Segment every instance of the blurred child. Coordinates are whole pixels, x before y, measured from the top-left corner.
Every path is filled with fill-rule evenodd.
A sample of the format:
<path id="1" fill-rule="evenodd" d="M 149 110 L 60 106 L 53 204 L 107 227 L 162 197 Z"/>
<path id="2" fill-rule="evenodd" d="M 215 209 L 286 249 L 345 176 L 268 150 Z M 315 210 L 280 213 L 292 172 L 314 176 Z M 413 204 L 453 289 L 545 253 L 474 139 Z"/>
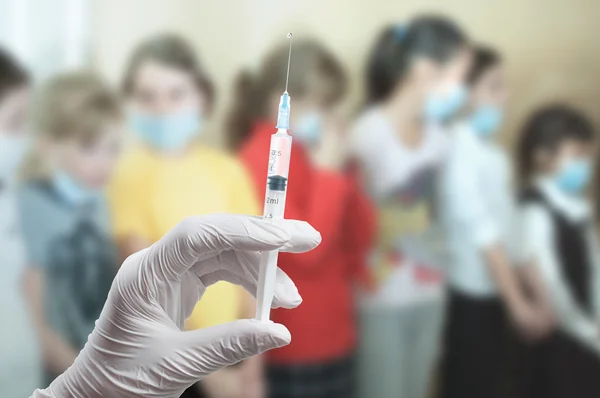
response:
<path id="1" fill-rule="evenodd" d="M 140 141 L 126 153 L 111 186 L 110 196 L 118 242 L 122 257 L 149 246 L 186 217 L 218 212 L 257 214 L 259 210 L 251 183 L 241 164 L 234 158 L 220 151 L 201 144 L 198 139 L 202 135 L 204 119 L 213 105 L 214 93 L 209 77 L 189 44 L 177 36 L 165 35 L 148 40 L 133 52 L 125 77 L 123 87 L 128 103 L 130 125 Z M 195 329 L 254 316 L 253 298 L 240 287 L 224 282 L 210 286 L 188 321 L 186 328 Z M 200 394 L 202 389 L 209 398 L 228 397 L 253 397 L 262 395 L 260 358 L 254 358 L 236 367 L 217 372 L 201 381 L 202 388 L 197 386 L 187 391 L 188 397 Z"/>
<path id="2" fill-rule="evenodd" d="M 119 101 L 101 80 L 92 74 L 80 73 L 60 76 L 51 80 L 40 93 L 34 116 L 34 127 L 37 134 L 36 150 L 26 172 L 26 179 L 20 193 L 20 205 L 22 226 L 29 262 L 26 293 L 31 306 L 39 339 L 43 351 L 48 382 L 68 368 L 86 342 L 102 309 L 116 271 L 117 261 L 115 248 L 110 237 L 109 218 L 103 192 L 118 154 L 122 131 L 122 116 Z"/>
<path id="3" fill-rule="evenodd" d="M 36 342 L 32 322 L 21 293 L 22 276 L 25 266 L 25 257 L 18 225 L 16 194 L 16 184 L 17 170 L 22 161 L 28 146 L 28 137 L 26 133 L 25 123 L 29 100 L 29 78 L 27 72 L 8 54 L 0 49 L 0 251 L 2 255 L 0 261 L 0 317 L 3 321 L 0 343 L 0 390 L 4 398 L 17 398 L 29 396 L 35 388 L 41 387 L 39 346 Z"/>
<path id="4" fill-rule="evenodd" d="M 558 324 L 558 330 L 532 348 L 529 370 L 522 375 L 526 378 L 526 397 L 541 398 L 576 397 L 580 398 L 597 397 L 600 392 L 600 264 L 598 240 L 586 194 L 592 175 L 591 170 L 597 142 L 597 134 L 585 116 L 567 106 L 555 105 L 538 110 L 525 124 L 517 149 L 520 176 L 523 188 L 520 219 L 522 223 L 520 241 L 522 260 L 538 268 Z"/>
<path id="5" fill-rule="evenodd" d="M 368 203 L 356 188 L 351 179 L 340 172 L 344 157 L 332 152 L 327 165 L 317 165 L 313 159 L 330 135 L 340 143 L 338 132 L 326 130 L 334 108 L 345 92 L 346 78 L 340 62 L 319 43 L 312 41 L 295 41 L 288 90 L 292 98 L 291 131 L 293 140 L 286 206 L 286 218 L 305 220 L 312 224 L 322 235 L 322 244 L 312 252 L 299 255 L 280 254 L 278 264 L 295 282 L 303 298 L 303 304 L 293 311 L 277 310 L 272 311 L 272 319 L 287 326 L 294 337 L 290 345 L 268 354 L 269 396 L 273 398 L 288 398 L 351 397 L 354 392 L 354 356 L 356 340 L 355 307 L 352 287 L 363 269 L 365 256 L 370 241 L 372 220 Z M 241 79 L 236 103 L 230 118 L 231 142 L 252 174 L 256 193 L 264 199 L 270 138 L 276 131 L 278 100 L 285 87 L 286 69 L 288 54 L 286 45 L 277 48 L 268 55 L 256 75 L 244 75 Z"/>
<path id="6" fill-rule="evenodd" d="M 439 271 L 435 271 L 439 242 L 434 236 L 431 221 L 434 185 L 448 145 L 444 127 L 462 107 L 466 98 L 465 77 L 470 63 L 470 52 L 465 34 L 452 21 L 436 16 L 420 16 L 405 24 L 387 26 L 379 36 L 369 59 L 366 74 L 368 109 L 359 117 L 353 132 L 351 144 L 352 157 L 362 174 L 364 183 L 379 208 L 379 233 L 372 266 L 373 274 L 378 283 L 377 291 L 362 300 L 360 365 L 359 378 L 361 396 L 416 398 L 425 398 L 428 383 L 439 346 L 438 342 L 442 319 L 442 281 Z"/>
<path id="7" fill-rule="evenodd" d="M 530 306 L 524 296 L 511 262 L 514 234 L 515 208 L 513 199 L 510 164 L 505 152 L 495 141 L 503 119 L 508 93 L 502 62 L 498 54 L 489 48 L 477 47 L 473 53 L 473 61 L 468 77 L 470 97 L 463 116 L 454 126 L 451 133 L 451 147 L 448 161 L 442 172 L 440 209 L 448 237 L 449 260 L 447 274 L 450 287 L 445 342 L 445 363 L 442 389 L 445 397 L 494 397 L 500 394 L 506 360 L 505 317 L 504 310 L 506 306 L 516 325 L 529 335 L 539 335 L 549 330 L 550 323 L 540 318 L 544 312 Z M 478 331 L 474 334 L 468 333 L 474 328 Z"/>

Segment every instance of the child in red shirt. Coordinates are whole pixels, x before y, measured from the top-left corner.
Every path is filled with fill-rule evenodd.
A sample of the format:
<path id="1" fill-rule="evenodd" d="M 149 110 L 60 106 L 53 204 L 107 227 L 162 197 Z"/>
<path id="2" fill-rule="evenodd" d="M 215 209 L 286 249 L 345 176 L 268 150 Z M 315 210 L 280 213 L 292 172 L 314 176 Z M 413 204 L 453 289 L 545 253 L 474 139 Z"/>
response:
<path id="1" fill-rule="evenodd" d="M 320 165 L 318 159 L 325 143 L 337 140 L 333 146 L 339 149 L 342 143 L 337 132 L 324 130 L 333 106 L 343 95 L 346 84 L 344 72 L 338 61 L 321 45 L 312 41 L 295 42 L 288 90 L 292 98 L 291 131 L 293 139 L 285 218 L 306 220 L 322 233 L 322 244 L 312 252 L 299 255 L 280 254 L 278 264 L 295 282 L 303 298 L 301 306 L 293 311 L 280 309 L 272 311 L 272 319 L 287 326 L 293 337 L 292 344 L 268 354 L 269 396 L 273 398 L 310 397 L 350 397 L 353 393 L 353 356 L 356 344 L 355 307 L 353 296 L 353 284 L 365 275 L 366 259 L 374 229 L 374 218 L 368 201 L 351 178 L 340 171 L 342 157 L 330 152 L 321 157 L 329 160 L 328 164 Z M 274 134 L 278 99 L 285 86 L 287 47 L 282 45 L 268 56 L 256 76 L 245 75 L 240 79 L 238 101 L 230 116 L 231 143 L 252 175 L 258 195 L 264 199 L 270 136 Z"/>

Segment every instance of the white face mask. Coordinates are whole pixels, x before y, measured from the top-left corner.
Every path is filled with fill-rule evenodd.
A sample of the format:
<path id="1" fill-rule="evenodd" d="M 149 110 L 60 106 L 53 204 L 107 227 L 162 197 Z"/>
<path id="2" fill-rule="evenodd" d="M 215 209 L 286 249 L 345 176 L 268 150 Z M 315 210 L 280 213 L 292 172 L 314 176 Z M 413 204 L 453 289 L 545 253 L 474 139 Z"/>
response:
<path id="1" fill-rule="evenodd" d="M 9 134 L 0 131 L 0 180 L 6 181 L 11 180 L 15 177 L 19 166 L 20 166 L 27 151 L 29 142 L 28 137 L 24 134 Z"/>

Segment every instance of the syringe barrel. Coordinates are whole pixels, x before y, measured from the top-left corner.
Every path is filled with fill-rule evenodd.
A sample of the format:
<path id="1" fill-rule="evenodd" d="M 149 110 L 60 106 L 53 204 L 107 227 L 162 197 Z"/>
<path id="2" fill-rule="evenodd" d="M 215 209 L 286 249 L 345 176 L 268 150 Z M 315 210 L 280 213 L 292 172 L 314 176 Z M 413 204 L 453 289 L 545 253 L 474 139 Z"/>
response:
<path id="1" fill-rule="evenodd" d="M 269 158 L 265 199 L 263 216 L 266 221 L 275 220 L 284 218 L 285 206 L 291 149 L 292 137 L 288 135 L 284 129 L 279 129 L 279 131 L 271 137 L 271 144 L 269 154 Z M 263 321 L 269 320 L 271 305 L 274 293 L 277 265 L 278 251 L 262 252 L 261 257 L 257 295 L 256 319 Z"/>
<path id="2" fill-rule="evenodd" d="M 279 129 L 277 133 L 271 136 L 267 178 L 277 175 L 288 178 L 291 151 L 292 137 L 288 135 L 285 129 Z"/>

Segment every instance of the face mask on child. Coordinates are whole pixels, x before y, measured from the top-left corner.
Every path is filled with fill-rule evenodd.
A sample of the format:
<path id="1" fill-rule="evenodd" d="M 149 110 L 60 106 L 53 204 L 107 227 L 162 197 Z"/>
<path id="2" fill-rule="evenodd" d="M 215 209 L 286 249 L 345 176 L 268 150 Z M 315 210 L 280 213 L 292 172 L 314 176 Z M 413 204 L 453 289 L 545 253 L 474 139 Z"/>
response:
<path id="1" fill-rule="evenodd" d="M 28 149 L 29 143 L 28 137 L 23 134 L 9 134 L 5 132 L 0 132 L 0 180 L 6 180 L 13 179 Z"/>
<path id="2" fill-rule="evenodd" d="M 315 111 L 301 115 L 295 124 L 291 134 L 308 147 L 318 144 L 321 139 L 323 127 L 322 115 Z"/>
<path id="3" fill-rule="evenodd" d="M 502 122 L 503 117 L 503 113 L 501 109 L 497 107 L 489 105 L 482 105 L 477 108 L 470 117 L 470 123 L 474 131 L 479 135 L 483 137 L 488 137 L 497 132 Z"/>
<path id="4" fill-rule="evenodd" d="M 424 112 L 425 117 L 428 121 L 435 122 L 445 122 L 459 111 L 465 103 L 468 96 L 468 92 L 465 86 L 459 83 L 455 83 L 444 89 L 438 89 L 431 91 L 428 95 L 425 103 Z"/>
<path id="5" fill-rule="evenodd" d="M 193 138 L 199 134 L 202 122 L 201 117 L 198 111 L 193 109 L 189 109 L 172 114 L 157 116 L 140 112 L 133 112 L 130 118 L 130 124 L 144 142 L 156 149 L 160 151 L 169 151 L 182 149 L 191 142 Z"/>
<path id="6" fill-rule="evenodd" d="M 97 200 L 101 193 L 101 191 L 87 188 L 76 181 L 65 171 L 59 170 L 54 175 L 52 181 L 55 190 L 62 199 L 71 205 L 77 206 L 93 202 Z"/>
<path id="7" fill-rule="evenodd" d="M 590 180 L 592 172 L 589 161 L 581 159 L 583 160 L 573 160 L 566 163 L 560 169 L 554 176 L 554 180 L 559 189 L 568 194 L 573 195 L 580 194 L 587 186 Z"/>

